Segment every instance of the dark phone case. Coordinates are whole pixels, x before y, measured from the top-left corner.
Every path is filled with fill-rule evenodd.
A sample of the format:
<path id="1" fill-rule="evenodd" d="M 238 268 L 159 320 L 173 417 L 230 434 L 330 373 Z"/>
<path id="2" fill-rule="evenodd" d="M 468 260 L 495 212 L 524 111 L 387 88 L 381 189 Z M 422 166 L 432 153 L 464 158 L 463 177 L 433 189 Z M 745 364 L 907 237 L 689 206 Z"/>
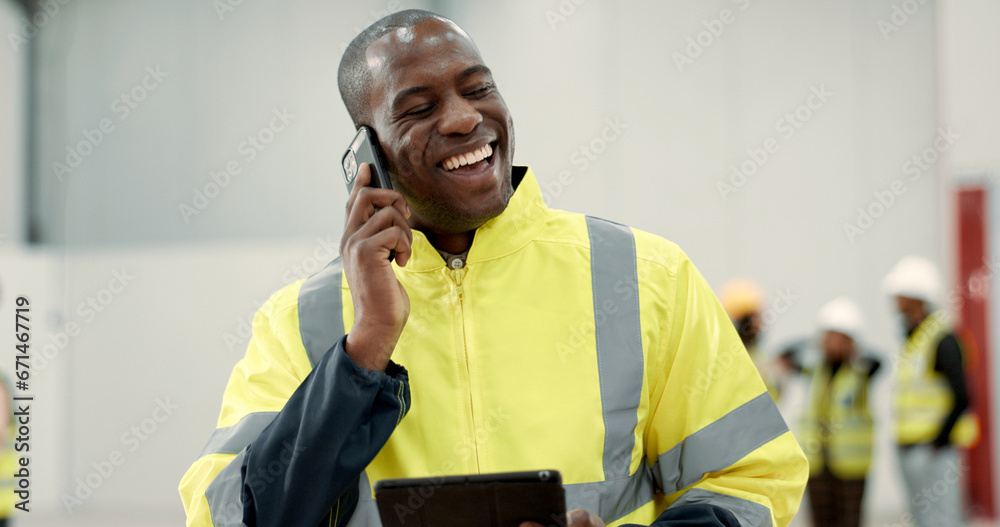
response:
<path id="1" fill-rule="evenodd" d="M 368 163 L 372 169 L 371 187 L 392 189 L 387 165 L 374 130 L 367 126 L 361 126 L 347 151 L 342 158 L 342 165 L 349 194 L 352 190 L 361 164 Z"/>
<path id="2" fill-rule="evenodd" d="M 516 527 L 523 521 L 534 521 L 546 526 L 565 525 L 565 501 L 560 472 L 554 470 L 384 480 L 375 483 L 375 495 L 383 527 L 466 527 L 471 526 Z"/>

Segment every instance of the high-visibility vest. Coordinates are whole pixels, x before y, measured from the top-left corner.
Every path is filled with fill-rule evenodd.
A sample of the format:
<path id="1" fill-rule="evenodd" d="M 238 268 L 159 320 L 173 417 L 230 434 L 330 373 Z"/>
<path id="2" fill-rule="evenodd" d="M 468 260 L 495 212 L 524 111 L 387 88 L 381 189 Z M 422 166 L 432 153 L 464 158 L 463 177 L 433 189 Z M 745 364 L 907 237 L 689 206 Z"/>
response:
<path id="1" fill-rule="evenodd" d="M 904 445 L 931 442 L 938 436 L 943 422 L 953 406 L 954 396 L 945 376 L 934 369 L 937 346 L 950 330 L 945 313 L 936 312 L 925 318 L 905 342 L 896 366 L 895 411 L 895 430 L 897 442 Z M 965 448 L 974 443 L 979 435 L 978 422 L 972 413 L 966 411 L 956 423 L 950 435 L 951 444 Z"/>
<path id="2" fill-rule="evenodd" d="M 800 435 L 800 441 L 809 461 L 811 476 L 818 476 L 826 466 L 833 475 L 841 479 L 864 479 L 870 467 L 874 432 L 873 421 L 868 406 L 869 371 L 862 371 L 853 364 L 845 363 L 831 376 L 831 365 L 825 362 L 812 373 L 809 404 L 803 419 Z"/>

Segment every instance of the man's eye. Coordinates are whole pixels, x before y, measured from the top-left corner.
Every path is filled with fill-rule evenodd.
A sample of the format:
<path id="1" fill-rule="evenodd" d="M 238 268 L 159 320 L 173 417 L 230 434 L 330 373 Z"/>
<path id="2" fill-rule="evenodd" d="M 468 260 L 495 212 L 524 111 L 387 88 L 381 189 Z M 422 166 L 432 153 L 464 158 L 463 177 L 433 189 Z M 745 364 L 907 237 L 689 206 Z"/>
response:
<path id="1" fill-rule="evenodd" d="M 405 114 L 408 116 L 415 116 L 428 113 L 434 106 L 428 104 L 426 105 L 422 105 L 412 109 Z"/>
<path id="2" fill-rule="evenodd" d="M 492 89 L 494 85 L 484 85 L 476 88 L 468 92 L 466 92 L 466 96 L 475 97 L 483 96 L 489 93 Z"/>

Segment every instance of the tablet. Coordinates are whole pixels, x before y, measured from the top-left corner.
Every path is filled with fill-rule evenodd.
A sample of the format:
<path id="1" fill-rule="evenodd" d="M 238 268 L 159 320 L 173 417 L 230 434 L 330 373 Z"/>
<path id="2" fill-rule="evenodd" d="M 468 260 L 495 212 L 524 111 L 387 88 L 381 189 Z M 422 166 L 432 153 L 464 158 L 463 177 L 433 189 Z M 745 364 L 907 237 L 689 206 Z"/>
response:
<path id="1" fill-rule="evenodd" d="M 553 470 L 382 480 L 375 483 L 375 496 L 383 527 L 466 527 L 470 526 L 515 527 L 525 521 L 534 521 L 546 526 L 565 525 L 565 501 L 560 472 Z"/>

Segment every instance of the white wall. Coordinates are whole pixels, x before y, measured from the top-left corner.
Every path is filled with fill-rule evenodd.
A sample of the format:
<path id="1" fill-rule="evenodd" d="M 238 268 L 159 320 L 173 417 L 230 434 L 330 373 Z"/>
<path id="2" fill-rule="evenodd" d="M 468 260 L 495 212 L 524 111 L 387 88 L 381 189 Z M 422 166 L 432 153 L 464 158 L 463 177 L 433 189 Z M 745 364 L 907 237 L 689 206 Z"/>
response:
<path id="1" fill-rule="evenodd" d="M 1000 91 L 1000 35 L 995 29 L 1000 16 L 1000 4 L 986 0 L 967 0 L 962 2 L 941 2 L 938 7 L 940 39 L 940 103 L 942 117 L 963 133 L 962 141 L 948 152 L 949 171 L 957 174 L 989 172 L 1000 175 L 1000 99 L 996 96 Z"/>
<path id="2" fill-rule="evenodd" d="M 0 78 L 4 78 L 0 95 L 0 247 L 22 237 L 23 215 L 19 214 L 25 198 L 23 194 L 25 178 L 25 117 L 24 113 L 26 80 L 27 48 L 21 45 L 21 41 L 15 38 L 13 43 L 5 37 L 3 49 L 0 53 Z M 0 2 L 0 35 L 20 35 L 23 11 L 10 1 Z"/>
<path id="3" fill-rule="evenodd" d="M 339 227 L 346 194 L 340 178 L 339 157 L 353 130 L 339 97 L 335 76 L 341 48 L 362 28 L 390 9 L 423 5 L 419 2 L 375 0 L 342 4 L 327 2 L 231 2 L 239 6 L 217 9 L 230 3 L 181 0 L 168 2 L 106 0 L 67 4 L 40 42 L 45 58 L 41 68 L 42 97 L 39 163 L 39 207 L 47 211 L 46 239 L 75 245 L 184 243 L 225 240 L 277 240 L 294 235 L 315 236 Z M 224 172 L 231 162 L 234 169 L 219 189 L 211 174 Z M 264 144 L 257 150 L 247 139 L 257 135 Z M 276 112 L 286 115 L 285 122 L 273 120 Z M 182 213 L 181 205 L 191 207 L 194 212 Z M 99 132 L 103 120 L 109 133 Z M 194 198 L 197 191 L 209 197 Z"/>
<path id="4" fill-rule="evenodd" d="M 38 395 L 54 405 L 47 415 L 54 435 L 39 436 L 39 449 L 52 453 L 38 487 L 40 507 L 52 516 L 64 512 L 59 498 L 118 448 L 127 460 L 77 511 L 153 511 L 179 522 L 178 479 L 212 430 L 228 372 L 240 355 L 223 342 L 267 295 L 337 245 L 344 197 L 336 161 L 352 130 L 336 91 L 335 70 L 343 44 L 382 11 L 431 4 L 414 2 L 245 2 L 220 18 L 210 2 L 96 1 L 68 4 L 39 37 L 42 76 L 38 166 L 48 233 L 71 249 L 52 248 L 29 293 L 56 290 L 55 327 L 88 318 L 77 309 L 123 269 L 134 277 L 42 373 L 52 379 Z M 533 165 L 552 205 L 635 225 L 679 242 L 715 287 L 736 274 L 754 277 L 776 299 L 780 290 L 795 298 L 770 327 L 769 343 L 812 330 L 813 315 L 824 301 L 845 293 L 860 301 L 869 317 L 868 339 L 887 350 L 895 345 L 896 328 L 877 284 L 902 254 L 920 253 L 947 265 L 951 243 L 938 165 L 912 179 L 903 170 L 906 159 L 933 145 L 937 127 L 951 124 L 937 117 L 935 4 L 926 3 L 885 39 L 878 22 L 891 20 L 892 0 L 837 2 L 790 0 L 626 3 L 518 0 L 504 3 L 434 2 L 470 32 L 490 65 L 515 118 L 518 162 Z M 177 209 L 231 159 L 243 169 L 203 212 L 186 223 Z M 893 518 L 903 502 L 883 433 L 882 457 L 872 486 L 876 513 Z M 105 117 L 116 127 L 61 183 L 50 166 Z M 287 108 L 296 117 L 252 163 L 237 150 L 239 143 L 265 125 L 273 108 Z M 903 193 L 852 243 L 842 228 L 896 179 L 905 181 Z M 747 159 L 747 149 L 759 149 L 769 137 L 781 146 L 733 193 L 722 196 L 716 184 Z M 120 437 L 152 414 L 158 397 L 178 404 L 177 411 L 131 453 Z M 168 74 L 124 120 L 115 101 L 158 65 Z M 733 18 L 692 63 L 679 69 L 674 59 L 724 10 Z M 808 101 L 813 88 L 833 93 L 790 138 L 780 120 Z M 579 149 L 600 138 L 610 119 L 623 129 L 592 162 Z M 971 110 L 956 124 L 980 126 Z M 556 184 L 563 170 L 572 183 Z M 10 259 L 29 258 L 17 248 Z"/>

